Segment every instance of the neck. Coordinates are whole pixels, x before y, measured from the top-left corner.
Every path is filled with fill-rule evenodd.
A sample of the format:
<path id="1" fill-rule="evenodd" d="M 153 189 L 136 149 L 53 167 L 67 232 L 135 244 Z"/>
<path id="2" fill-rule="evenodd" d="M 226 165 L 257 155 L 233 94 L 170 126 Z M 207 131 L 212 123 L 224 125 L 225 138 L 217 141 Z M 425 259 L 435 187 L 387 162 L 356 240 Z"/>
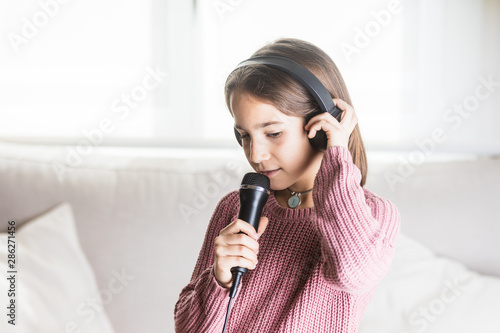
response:
<path id="1" fill-rule="evenodd" d="M 303 193 L 313 188 L 316 175 L 321 165 L 324 152 L 317 151 L 311 156 L 309 164 L 304 172 L 303 176 L 299 177 L 288 189 L 279 190 L 275 191 L 275 198 L 279 205 L 285 208 L 289 208 L 288 201 L 292 195 L 290 191 Z M 309 208 L 313 208 L 314 204 L 312 194 L 313 190 L 300 196 L 301 202 L 295 209 Z"/>

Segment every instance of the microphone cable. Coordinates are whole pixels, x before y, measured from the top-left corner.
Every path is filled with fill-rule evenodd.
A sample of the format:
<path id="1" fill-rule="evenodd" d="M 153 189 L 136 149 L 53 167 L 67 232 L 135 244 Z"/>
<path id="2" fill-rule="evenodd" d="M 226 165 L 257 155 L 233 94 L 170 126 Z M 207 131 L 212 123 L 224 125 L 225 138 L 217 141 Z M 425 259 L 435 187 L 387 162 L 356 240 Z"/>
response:
<path id="1" fill-rule="evenodd" d="M 222 333 L 225 333 L 227 326 L 229 316 L 233 299 L 235 295 L 242 276 L 244 272 L 238 271 L 234 271 L 233 274 L 233 283 L 230 290 L 229 297 L 230 297 L 226 314 Z"/>

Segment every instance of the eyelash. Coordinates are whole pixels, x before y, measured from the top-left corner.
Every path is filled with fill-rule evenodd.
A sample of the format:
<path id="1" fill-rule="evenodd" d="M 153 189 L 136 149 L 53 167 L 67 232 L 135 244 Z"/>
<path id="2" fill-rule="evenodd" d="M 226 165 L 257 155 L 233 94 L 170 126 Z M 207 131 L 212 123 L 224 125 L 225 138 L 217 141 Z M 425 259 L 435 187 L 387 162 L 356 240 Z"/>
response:
<path id="1" fill-rule="evenodd" d="M 282 132 L 277 132 L 273 133 L 270 133 L 266 135 L 269 136 L 269 137 L 275 139 L 273 138 L 277 138 L 281 136 Z M 241 139 L 246 139 L 248 138 L 248 134 L 243 134 L 242 136 L 241 134 Z"/>

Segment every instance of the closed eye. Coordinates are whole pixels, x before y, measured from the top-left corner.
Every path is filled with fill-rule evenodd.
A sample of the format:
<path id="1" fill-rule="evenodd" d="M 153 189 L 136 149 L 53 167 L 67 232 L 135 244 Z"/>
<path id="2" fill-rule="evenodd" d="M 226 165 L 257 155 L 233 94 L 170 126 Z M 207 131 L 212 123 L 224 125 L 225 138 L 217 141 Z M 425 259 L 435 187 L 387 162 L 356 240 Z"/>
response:
<path id="1" fill-rule="evenodd" d="M 267 136 L 271 138 L 277 138 L 281 136 L 282 132 L 276 132 L 274 133 L 268 133 Z M 250 136 L 246 133 L 240 135 L 241 139 L 248 139 L 249 137 Z"/>

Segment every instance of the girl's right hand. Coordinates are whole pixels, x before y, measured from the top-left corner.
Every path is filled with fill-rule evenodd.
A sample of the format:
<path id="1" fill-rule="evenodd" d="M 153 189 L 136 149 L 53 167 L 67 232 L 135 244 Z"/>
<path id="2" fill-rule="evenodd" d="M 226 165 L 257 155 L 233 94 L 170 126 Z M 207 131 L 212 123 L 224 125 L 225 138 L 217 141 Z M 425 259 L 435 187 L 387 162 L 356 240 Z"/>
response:
<path id="1" fill-rule="evenodd" d="M 213 271 L 216 279 L 221 286 L 225 288 L 230 288 L 232 283 L 232 274 L 230 269 L 237 266 L 246 268 L 250 270 L 255 269 L 257 262 L 257 255 L 259 248 L 258 239 L 263 233 L 267 227 L 268 221 L 268 217 L 261 217 L 257 234 L 253 226 L 243 220 L 237 219 L 220 231 L 219 236 L 215 238 L 214 247 L 215 258 Z M 239 234 L 240 231 L 244 233 Z"/>

